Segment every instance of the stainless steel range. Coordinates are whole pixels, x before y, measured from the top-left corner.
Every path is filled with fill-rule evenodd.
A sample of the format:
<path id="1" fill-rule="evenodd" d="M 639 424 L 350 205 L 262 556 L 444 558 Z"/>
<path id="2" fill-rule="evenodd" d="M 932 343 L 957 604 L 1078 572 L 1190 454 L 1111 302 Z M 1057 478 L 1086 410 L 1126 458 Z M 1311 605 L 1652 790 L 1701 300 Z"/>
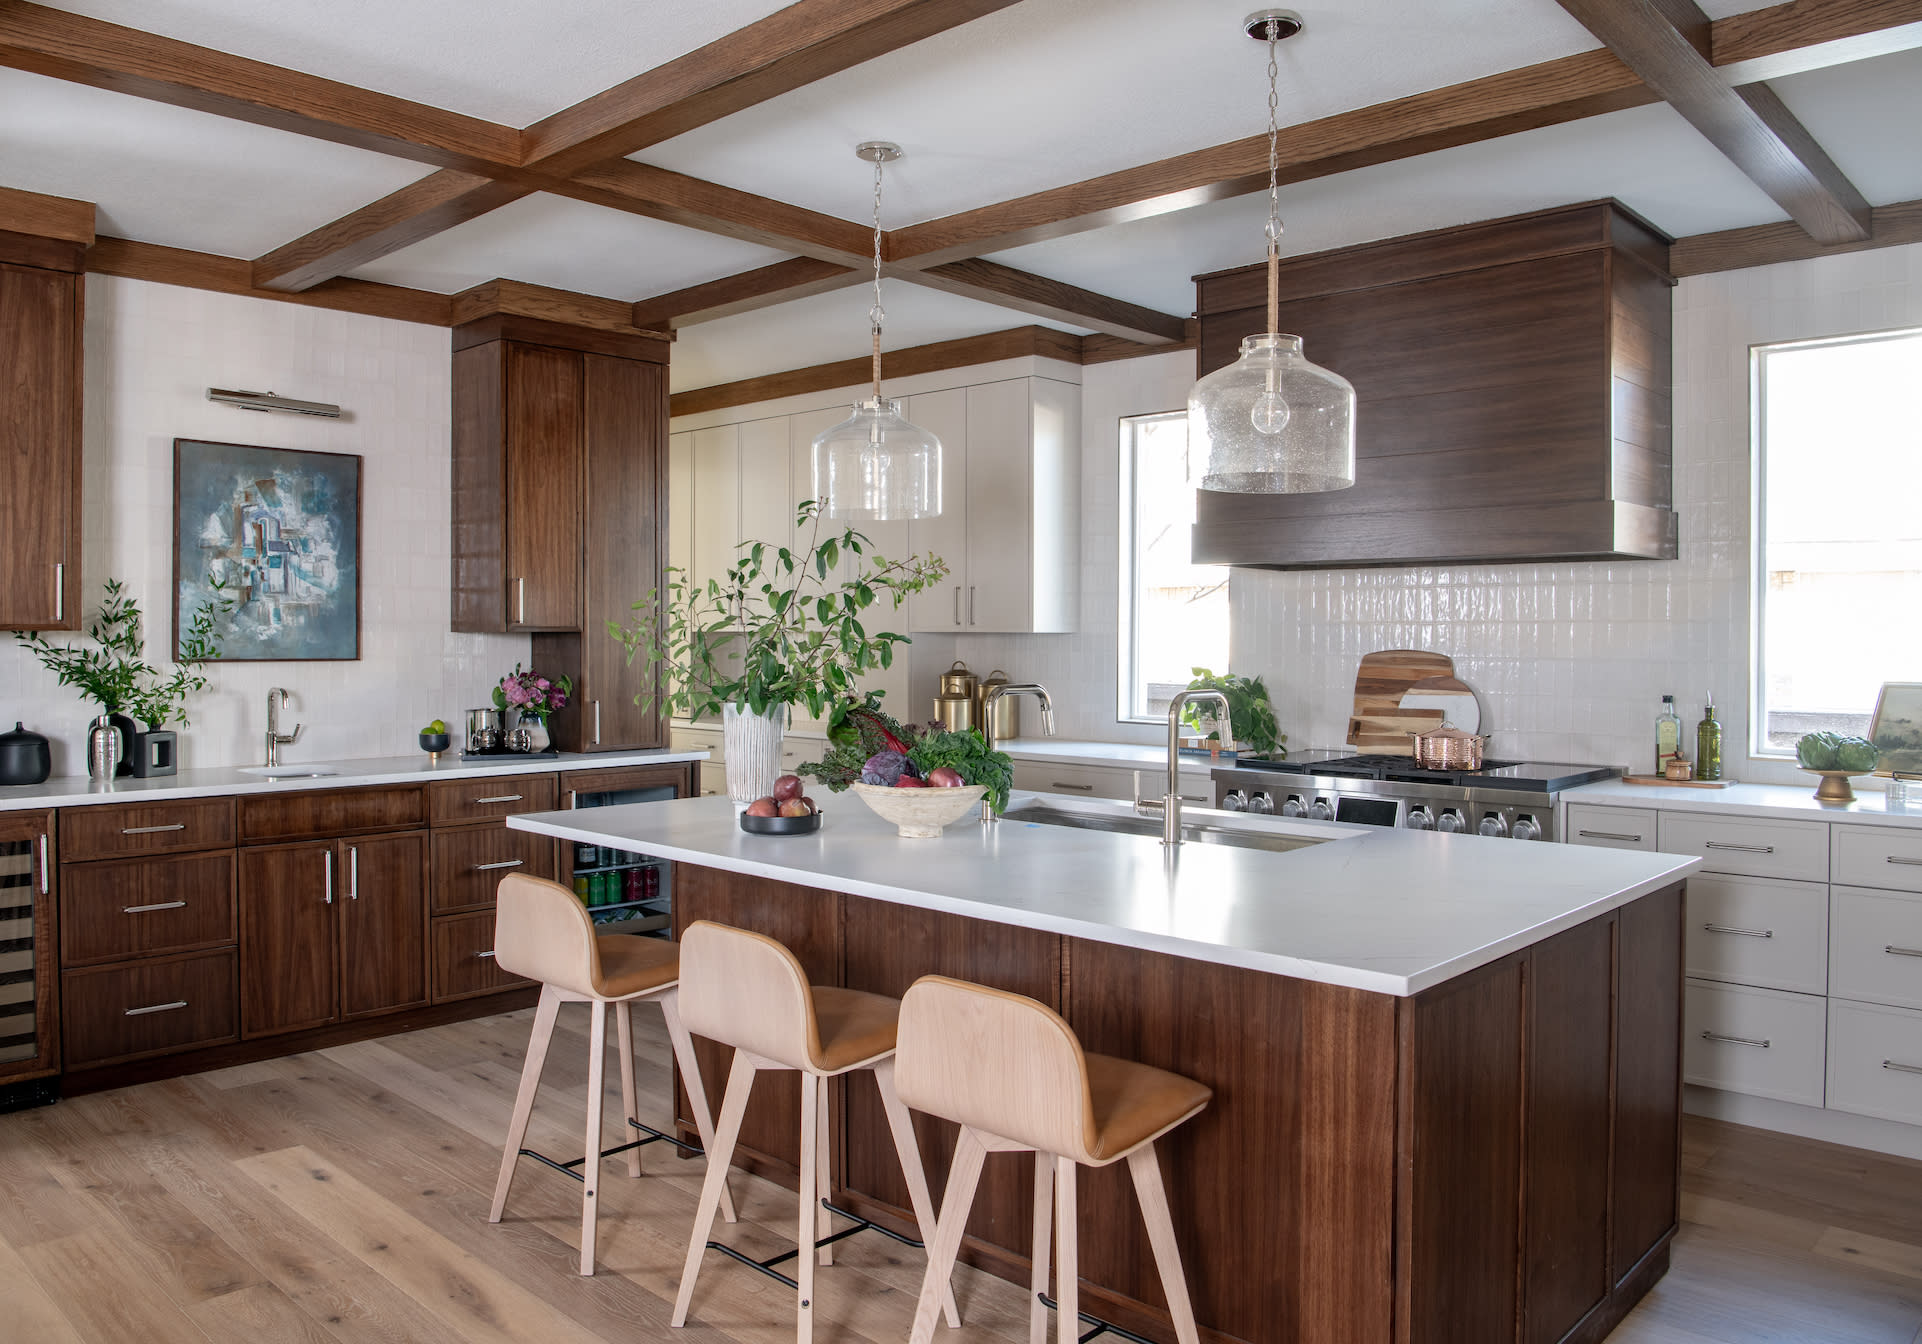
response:
<path id="1" fill-rule="evenodd" d="M 1277 760 L 1244 756 L 1212 771 L 1216 806 L 1228 810 L 1528 840 L 1555 841 L 1554 795 L 1561 790 L 1615 776 L 1619 771 L 1609 767 L 1553 763 L 1489 761 L 1476 771 L 1423 769 L 1407 756 L 1354 755 L 1331 751 L 1312 751 Z"/>

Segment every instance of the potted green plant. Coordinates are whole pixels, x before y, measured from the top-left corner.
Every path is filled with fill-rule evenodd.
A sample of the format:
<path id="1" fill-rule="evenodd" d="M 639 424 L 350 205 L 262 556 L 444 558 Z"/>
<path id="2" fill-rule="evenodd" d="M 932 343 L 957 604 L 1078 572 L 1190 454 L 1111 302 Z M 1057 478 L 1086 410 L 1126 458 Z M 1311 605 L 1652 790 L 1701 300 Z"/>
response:
<path id="1" fill-rule="evenodd" d="M 86 625 L 85 635 L 91 644 L 54 644 L 39 632 L 16 632 L 15 639 L 57 677 L 59 684 L 76 688 L 123 736 L 118 774 L 131 773 L 138 719 L 152 732 L 161 732 L 170 721 L 189 726 L 186 701 L 209 685 L 209 679 L 196 664 L 218 660 L 220 653 L 213 634 L 217 617 L 232 609 L 232 602 L 220 595 L 225 585 L 214 581 L 215 600 L 201 606 L 179 638 L 180 660 L 167 675 L 144 658 L 143 616 L 138 602 L 127 594 L 122 581 L 106 579 L 102 604 Z"/>
<path id="2" fill-rule="evenodd" d="M 657 670 L 659 690 L 637 696 L 637 703 L 664 706 L 670 714 L 696 720 L 716 716 L 722 720 L 729 795 L 741 805 L 772 793 L 788 709 L 801 704 L 817 718 L 856 696 L 858 677 L 872 669 L 891 667 L 896 646 L 910 641 L 899 633 L 870 631 L 861 616 L 886 595 L 894 606 L 945 577 L 946 564 L 932 555 L 892 561 L 870 552 L 866 535 L 826 520 L 815 501 L 805 501 L 797 511 L 796 530 L 808 538 L 803 546 L 743 541 L 740 559 L 721 577 L 697 584 L 683 569 L 669 568 L 667 587 L 634 604 L 631 624 L 609 621 L 609 633 L 626 647 L 629 663 L 641 656 Z"/>
<path id="3" fill-rule="evenodd" d="M 1230 746 L 1237 750 L 1247 750 L 1263 756 L 1285 756 L 1286 735 L 1278 732 L 1278 723 L 1265 685 L 1259 677 L 1250 678 L 1231 673 L 1216 674 L 1205 668 L 1195 667 L 1187 690 L 1217 690 L 1227 698 L 1230 709 Z M 1184 723 L 1213 740 L 1219 740 L 1219 725 L 1212 717 L 1204 724 L 1200 706 L 1189 706 L 1184 712 Z"/>

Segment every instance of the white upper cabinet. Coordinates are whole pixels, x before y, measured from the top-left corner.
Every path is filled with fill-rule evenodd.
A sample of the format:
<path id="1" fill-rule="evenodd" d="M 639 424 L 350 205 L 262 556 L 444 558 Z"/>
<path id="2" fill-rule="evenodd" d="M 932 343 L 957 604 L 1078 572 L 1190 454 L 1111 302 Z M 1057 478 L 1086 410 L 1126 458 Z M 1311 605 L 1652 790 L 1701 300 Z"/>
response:
<path id="1" fill-rule="evenodd" d="M 740 534 L 740 428 L 737 424 L 695 430 L 691 437 L 691 478 L 690 579 L 695 586 L 704 590 L 710 580 L 720 580 L 732 564 Z"/>
<path id="2" fill-rule="evenodd" d="M 686 572 L 692 561 L 693 510 L 692 433 L 684 431 L 669 436 L 669 482 L 668 505 L 669 567 Z"/>
<path id="3" fill-rule="evenodd" d="M 942 513 L 907 524 L 907 547 L 914 555 L 936 555 L 945 561 L 949 571 L 941 582 L 910 599 L 907 607 L 910 632 L 953 632 L 964 629 L 967 545 L 968 388 L 953 388 L 907 398 L 902 411 L 913 424 L 936 435 L 942 443 Z"/>

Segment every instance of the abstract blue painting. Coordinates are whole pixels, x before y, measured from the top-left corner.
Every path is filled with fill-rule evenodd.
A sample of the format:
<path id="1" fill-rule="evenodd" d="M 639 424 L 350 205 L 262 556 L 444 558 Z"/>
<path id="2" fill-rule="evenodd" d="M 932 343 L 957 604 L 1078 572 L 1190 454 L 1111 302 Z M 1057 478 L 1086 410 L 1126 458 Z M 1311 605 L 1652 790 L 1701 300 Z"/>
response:
<path id="1" fill-rule="evenodd" d="M 233 609 L 217 621 L 214 635 L 223 661 L 356 660 L 359 656 L 360 456 L 175 439 L 175 631 L 184 628 L 202 606 L 225 598 Z"/>

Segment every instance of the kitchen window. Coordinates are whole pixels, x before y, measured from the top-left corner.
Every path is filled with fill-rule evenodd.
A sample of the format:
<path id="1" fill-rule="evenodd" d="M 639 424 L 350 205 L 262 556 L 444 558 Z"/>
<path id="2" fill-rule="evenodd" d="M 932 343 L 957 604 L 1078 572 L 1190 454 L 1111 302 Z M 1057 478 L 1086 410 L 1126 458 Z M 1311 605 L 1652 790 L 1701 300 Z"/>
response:
<path id="1" fill-rule="evenodd" d="M 1185 411 L 1123 417 L 1120 421 L 1120 664 L 1118 716 L 1120 721 L 1164 722 L 1170 699 L 1188 684 L 1196 665 L 1225 672 L 1229 653 L 1228 567 L 1191 563 L 1191 536 L 1195 515 L 1195 491 L 1187 482 L 1187 424 Z"/>
<path id="2" fill-rule="evenodd" d="M 1922 677 L 1922 530 L 1922 328 L 1756 346 L 1751 351 L 1755 446 L 1755 498 L 1753 667 L 1754 755 L 1792 756 L 1797 738 L 1818 729 L 1865 736 L 1882 682 Z"/>

